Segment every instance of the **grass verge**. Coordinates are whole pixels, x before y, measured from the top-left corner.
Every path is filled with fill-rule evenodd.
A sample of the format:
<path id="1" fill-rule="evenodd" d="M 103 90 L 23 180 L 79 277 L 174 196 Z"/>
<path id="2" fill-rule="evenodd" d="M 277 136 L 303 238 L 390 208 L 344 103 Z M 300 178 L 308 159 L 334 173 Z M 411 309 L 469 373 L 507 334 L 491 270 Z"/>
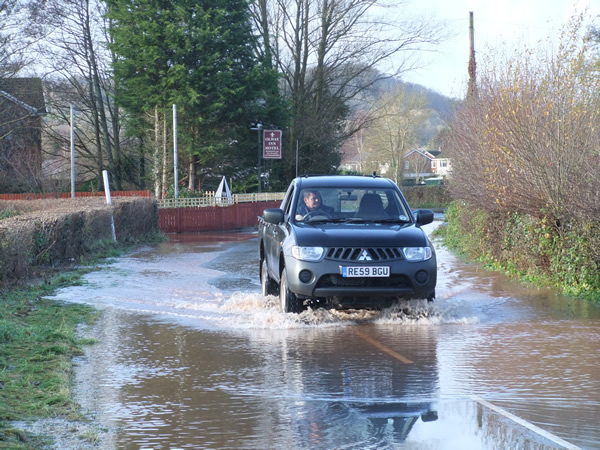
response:
<path id="1" fill-rule="evenodd" d="M 78 324 L 92 322 L 98 313 L 90 306 L 64 303 L 43 299 L 60 288 L 80 283 L 81 276 L 92 269 L 78 269 L 66 274 L 58 275 L 35 286 L 8 290 L 0 295 L 0 448 L 37 448 L 48 443 L 43 437 L 30 435 L 11 427 L 11 421 L 60 416 L 77 417 L 77 405 L 72 402 L 70 388 L 73 357 L 82 353 L 81 346 L 87 343 L 77 337 Z"/>
<path id="2" fill-rule="evenodd" d="M 51 438 L 27 433 L 13 427 L 11 421 L 61 417 L 71 420 L 84 420 L 79 411 L 79 407 L 72 399 L 71 391 L 72 357 L 82 354 L 82 346 L 94 343 L 89 340 L 78 337 L 78 327 L 82 324 L 91 324 L 101 313 L 91 306 L 59 302 L 45 298 L 55 293 L 57 289 L 80 284 L 83 275 L 94 270 L 99 270 L 95 264 L 102 258 L 118 256 L 126 251 L 102 242 L 94 259 L 87 257 L 85 267 L 72 269 L 58 274 L 47 274 L 30 285 L 3 289 L 0 293 L 0 448 L 23 449 L 37 449 L 51 444 Z M 156 241 L 159 237 L 153 236 L 151 240 Z"/>

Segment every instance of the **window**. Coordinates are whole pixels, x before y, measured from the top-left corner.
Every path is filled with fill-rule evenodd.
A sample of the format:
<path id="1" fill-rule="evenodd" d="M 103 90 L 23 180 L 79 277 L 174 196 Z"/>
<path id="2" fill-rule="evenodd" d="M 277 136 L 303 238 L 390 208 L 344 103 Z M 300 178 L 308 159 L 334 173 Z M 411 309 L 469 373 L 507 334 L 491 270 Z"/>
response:
<path id="1" fill-rule="evenodd" d="M 340 188 L 332 188 L 326 187 L 315 189 L 305 189 L 312 192 L 318 191 L 321 200 L 322 208 L 330 217 L 340 219 L 357 217 L 361 207 L 361 201 L 364 196 L 377 196 L 380 200 L 379 204 L 384 211 L 379 214 L 378 218 L 400 218 L 406 221 L 409 214 L 396 191 L 392 189 L 366 189 L 359 186 L 354 187 Z M 304 189 L 298 196 L 298 207 L 297 205 L 295 220 L 301 221 L 303 216 L 307 213 L 303 201 Z"/>
<path id="2" fill-rule="evenodd" d="M 283 211 L 284 211 L 285 215 L 289 215 L 292 201 L 294 194 L 295 187 L 292 183 L 289 188 L 280 207 Z"/>

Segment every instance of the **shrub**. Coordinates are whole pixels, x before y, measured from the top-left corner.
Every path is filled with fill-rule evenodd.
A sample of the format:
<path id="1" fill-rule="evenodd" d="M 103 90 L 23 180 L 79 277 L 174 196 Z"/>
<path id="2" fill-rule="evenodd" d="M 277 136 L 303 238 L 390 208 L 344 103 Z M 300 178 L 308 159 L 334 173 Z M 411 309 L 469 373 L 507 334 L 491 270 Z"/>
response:
<path id="1" fill-rule="evenodd" d="M 494 214 L 503 214 L 516 212 L 539 218 L 565 222 L 575 218 L 585 221 L 590 221 L 600 216 L 600 129 L 597 125 L 600 121 L 600 79 L 597 75 L 597 57 L 581 37 L 584 31 L 582 15 L 572 19 L 563 31 L 557 48 L 526 50 L 500 61 L 486 60 L 483 65 L 486 69 L 480 76 L 477 97 L 468 99 L 455 115 L 444 151 L 452 161 L 452 176 L 448 186 L 453 197 Z"/>
<path id="2" fill-rule="evenodd" d="M 583 222 L 574 220 L 566 223 L 558 223 L 546 217 L 538 218 L 519 213 L 495 214 L 472 208 L 454 201 L 445 213 L 448 224 L 444 229 L 444 241 L 446 245 L 462 254 L 481 261 L 496 269 L 500 269 L 535 283 L 554 287 L 567 294 L 594 300 L 600 302 L 600 225 L 595 221 Z"/>

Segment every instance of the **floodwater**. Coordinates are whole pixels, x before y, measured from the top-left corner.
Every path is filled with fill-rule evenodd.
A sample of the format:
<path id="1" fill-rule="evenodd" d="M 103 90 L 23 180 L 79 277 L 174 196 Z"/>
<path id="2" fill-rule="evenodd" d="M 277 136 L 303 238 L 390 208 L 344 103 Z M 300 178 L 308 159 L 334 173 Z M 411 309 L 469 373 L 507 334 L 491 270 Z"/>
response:
<path id="1" fill-rule="evenodd" d="M 98 438 L 103 448 L 374 448 L 414 449 L 600 448 L 600 308 L 509 281 L 506 277 L 460 261 L 438 243 L 438 297 L 434 303 L 420 302 L 379 312 L 307 310 L 301 314 L 281 314 L 276 298 L 260 296 L 256 233 L 242 232 L 175 235 L 170 241 L 115 260 L 88 275 L 83 286 L 62 289 L 55 298 L 66 301 L 90 303 L 105 310 L 102 320 L 90 331 L 98 340 L 77 363 L 75 395 L 85 411 L 107 430 Z"/>

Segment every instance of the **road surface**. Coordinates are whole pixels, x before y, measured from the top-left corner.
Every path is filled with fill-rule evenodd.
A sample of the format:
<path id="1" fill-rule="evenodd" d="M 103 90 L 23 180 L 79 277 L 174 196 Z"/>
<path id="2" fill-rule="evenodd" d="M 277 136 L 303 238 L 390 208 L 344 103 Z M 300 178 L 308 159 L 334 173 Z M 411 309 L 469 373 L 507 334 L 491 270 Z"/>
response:
<path id="1" fill-rule="evenodd" d="M 96 438 L 103 448 L 384 448 L 405 449 L 600 448 L 600 308 L 513 282 L 458 259 L 436 242 L 439 270 L 436 302 L 404 304 L 398 308 L 375 312 L 357 311 L 343 313 L 319 310 L 287 315 L 278 311 L 278 298 L 260 296 L 256 234 L 249 230 L 241 232 L 174 235 L 170 241 L 113 260 L 87 276 L 85 285 L 62 289 L 55 298 L 66 301 L 90 303 L 105 310 L 102 320 L 90 332 L 99 340 L 77 363 L 75 395 L 85 411 L 103 428 Z"/>

